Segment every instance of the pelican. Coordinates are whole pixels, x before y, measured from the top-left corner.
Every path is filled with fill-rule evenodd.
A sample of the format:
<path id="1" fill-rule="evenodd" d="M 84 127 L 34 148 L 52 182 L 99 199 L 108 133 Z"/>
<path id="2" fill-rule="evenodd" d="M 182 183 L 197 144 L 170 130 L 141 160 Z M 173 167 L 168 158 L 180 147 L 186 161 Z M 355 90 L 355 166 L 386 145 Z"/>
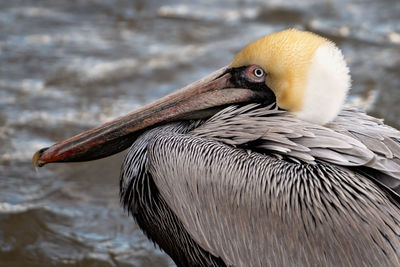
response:
<path id="1" fill-rule="evenodd" d="M 88 161 L 109 156 L 130 147 L 123 164 L 120 177 L 120 196 L 123 205 L 146 235 L 172 258 L 178 266 L 400 266 L 400 142 L 400 131 L 385 125 L 382 121 L 357 110 L 345 107 L 344 103 L 351 84 L 349 72 L 342 53 L 334 43 L 313 33 L 290 29 L 265 36 L 249 44 L 237 54 L 229 65 L 194 83 L 136 111 L 110 122 L 38 151 L 32 159 L 35 166 L 58 162 Z"/>

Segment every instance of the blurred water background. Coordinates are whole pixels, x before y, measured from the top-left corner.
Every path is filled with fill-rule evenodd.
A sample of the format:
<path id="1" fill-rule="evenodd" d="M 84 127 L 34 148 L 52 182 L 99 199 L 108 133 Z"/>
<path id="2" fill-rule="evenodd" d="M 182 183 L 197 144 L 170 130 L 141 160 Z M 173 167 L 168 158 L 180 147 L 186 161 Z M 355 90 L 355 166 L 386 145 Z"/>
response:
<path id="1" fill-rule="evenodd" d="M 168 257 L 154 247 L 144 236 L 120 206 L 118 192 L 119 170 L 124 153 L 102 160 L 87 163 L 50 165 L 35 172 L 31 164 L 31 157 L 36 150 L 131 111 L 213 71 L 229 63 L 235 53 L 248 43 L 266 34 L 290 27 L 314 31 L 333 40 L 342 48 L 352 73 L 353 87 L 349 100 L 354 105 L 367 109 L 370 114 L 384 118 L 391 126 L 400 127 L 400 0 L 371 1 L 319 1 L 315 0 L 229 1 L 196 0 L 190 2 L 174 0 L 74 0 L 14 0 L 0 2 L 0 266 L 174 266 Z"/>

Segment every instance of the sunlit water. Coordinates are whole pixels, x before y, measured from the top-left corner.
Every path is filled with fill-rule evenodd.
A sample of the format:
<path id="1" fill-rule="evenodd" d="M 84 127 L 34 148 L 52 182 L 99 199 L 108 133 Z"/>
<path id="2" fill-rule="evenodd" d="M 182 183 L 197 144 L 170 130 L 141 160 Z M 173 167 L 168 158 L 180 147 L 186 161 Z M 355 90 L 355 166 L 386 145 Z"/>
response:
<path id="1" fill-rule="evenodd" d="M 0 1 L 0 266 L 171 266 L 171 261 L 148 241 L 120 206 L 118 194 L 118 175 L 124 153 L 96 162 L 73 164 L 53 164 L 35 172 L 30 161 L 36 150 L 131 111 L 213 71 L 229 63 L 235 53 L 247 43 L 268 33 L 291 27 L 315 31 L 333 40 L 341 47 L 350 66 L 353 78 L 353 87 L 349 100 L 354 105 L 366 109 L 375 116 L 385 118 L 388 124 L 400 127 L 400 1 L 358 1 L 354 3 L 327 1 L 263 1 L 194 1 L 189 4 L 184 1 L 114 1 L 110 0 L 72 1 Z"/>

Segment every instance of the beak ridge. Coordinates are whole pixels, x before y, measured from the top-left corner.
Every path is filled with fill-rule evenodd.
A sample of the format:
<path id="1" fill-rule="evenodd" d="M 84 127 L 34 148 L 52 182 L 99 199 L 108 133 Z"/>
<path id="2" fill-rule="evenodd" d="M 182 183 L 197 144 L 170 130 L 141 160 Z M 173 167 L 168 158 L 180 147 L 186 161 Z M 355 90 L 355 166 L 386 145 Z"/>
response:
<path id="1" fill-rule="evenodd" d="M 231 80 L 232 76 L 228 67 L 224 67 L 206 77 L 137 110 L 129 114 L 116 119 L 101 126 L 87 131 L 65 140 L 46 148 L 41 149 L 34 154 L 32 161 L 35 168 L 40 167 L 51 162 L 68 162 L 92 160 L 108 156 L 119 152 L 129 147 L 141 131 L 160 123 L 176 120 L 192 118 L 194 114 L 204 110 L 231 104 L 251 101 L 258 96 L 251 89 L 235 88 Z"/>

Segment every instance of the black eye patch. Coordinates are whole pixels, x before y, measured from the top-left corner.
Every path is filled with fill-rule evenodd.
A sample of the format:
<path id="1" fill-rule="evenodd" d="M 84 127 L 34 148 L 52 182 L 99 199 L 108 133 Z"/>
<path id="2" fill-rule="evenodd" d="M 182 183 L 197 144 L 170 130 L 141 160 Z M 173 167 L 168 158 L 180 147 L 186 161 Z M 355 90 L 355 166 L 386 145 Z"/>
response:
<path id="1" fill-rule="evenodd" d="M 226 73 L 230 73 L 232 76 L 230 80 L 236 89 L 237 88 L 243 88 L 250 89 L 256 93 L 259 94 L 263 104 L 270 104 L 277 101 L 275 95 L 271 89 L 263 82 L 252 82 L 247 79 L 245 72 L 248 67 L 249 66 L 242 66 L 244 67 L 231 68 L 226 70 L 221 76 L 225 75 Z"/>

